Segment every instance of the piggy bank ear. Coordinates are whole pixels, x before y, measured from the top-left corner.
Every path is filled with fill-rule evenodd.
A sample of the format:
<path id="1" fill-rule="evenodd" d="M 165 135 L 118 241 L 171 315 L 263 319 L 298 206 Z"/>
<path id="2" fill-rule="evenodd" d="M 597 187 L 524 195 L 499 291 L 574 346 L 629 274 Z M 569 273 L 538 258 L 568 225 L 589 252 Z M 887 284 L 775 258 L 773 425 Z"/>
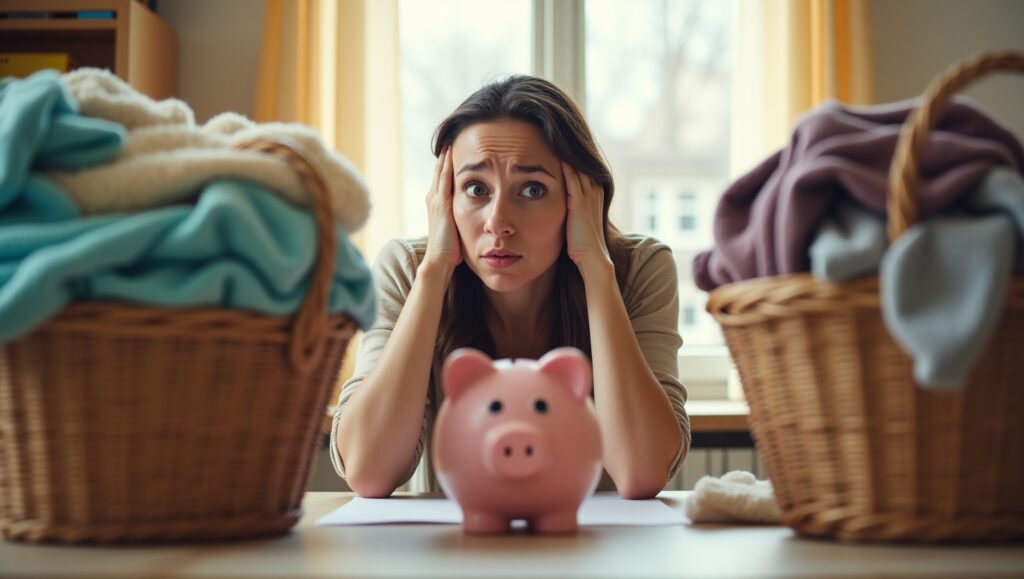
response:
<path id="1" fill-rule="evenodd" d="M 447 358 L 442 369 L 442 384 L 445 395 L 453 401 L 457 399 L 473 384 L 483 377 L 496 371 L 490 358 L 478 350 L 470 348 L 461 348 L 452 352 Z"/>
<path id="2" fill-rule="evenodd" d="M 552 377 L 557 381 L 567 387 L 574 398 L 581 401 L 589 395 L 592 387 L 592 375 L 589 362 L 585 355 L 578 349 L 570 347 L 564 347 L 553 350 L 539 360 L 540 372 Z"/>

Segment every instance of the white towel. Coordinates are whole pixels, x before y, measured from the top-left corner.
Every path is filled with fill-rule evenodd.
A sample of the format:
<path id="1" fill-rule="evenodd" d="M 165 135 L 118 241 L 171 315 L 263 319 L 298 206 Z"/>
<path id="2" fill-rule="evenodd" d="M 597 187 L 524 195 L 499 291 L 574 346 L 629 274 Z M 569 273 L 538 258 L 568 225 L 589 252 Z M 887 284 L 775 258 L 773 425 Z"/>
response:
<path id="1" fill-rule="evenodd" d="M 336 222 L 351 234 L 364 225 L 370 211 L 369 194 L 365 183 L 353 165 L 336 152 L 326 147 L 317 132 L 307 126 L 291 123 L 256 123 L 236 113 L 222 113 L 201 126 L 195 124 L 194 114 L 183 101 L 172 99 L 157 102 L 140 93 L 105 69 L 82 68 L 63 75 L 62 81 L 79 104 L 83 115 L 107 119 L 124 125 L 129 131 L 123 150 L 110 162 L 74 171 L 47 171 L 42 175 L 68 194 L 83 214 L 139 211 L 172 204 L 190 202 L 206 183 L 218 179 L 239 179 L 265 186 L 293 204 L 309 207 L 308 194 L 298 177 L 283 160 L 261 153 L 234 149 L 236 144 L 262 136 L 281 136 L 298 142 L 308 154 L 310 160 L 324 178 Z"/>
<path id="2" fill-rule="evenodd" d="M 745 471 L 732 471 L 719 478 L 706 476 L 699 479 L 693 491 L 689 496 L 686 503 L 686 514 L 694 523 L 777 523 L 779 519 L 779 511 L 774 499 L 773 490 L 770 481 L 758 481 L 752 473 Z"/>

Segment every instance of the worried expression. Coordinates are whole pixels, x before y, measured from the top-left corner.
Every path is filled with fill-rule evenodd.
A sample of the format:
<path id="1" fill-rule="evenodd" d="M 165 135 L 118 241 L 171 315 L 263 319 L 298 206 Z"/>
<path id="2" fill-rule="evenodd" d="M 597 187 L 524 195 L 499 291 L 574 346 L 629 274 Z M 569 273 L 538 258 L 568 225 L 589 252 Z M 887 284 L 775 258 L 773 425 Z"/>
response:
<path id="1" fill-rule="evenodd" d="M 466 263 L 489 289 L 502 292 L 512 291 L 526 286 L 552 268 L 565 245 L 566 196 L 560 160 L 545 141 L 540 130 L 529 123 L 513 120 L 499 120 L 473 124 L 462 131 L 453 143 L 454 190 L 453 213 L 462 244 L 462 254 Z"/>

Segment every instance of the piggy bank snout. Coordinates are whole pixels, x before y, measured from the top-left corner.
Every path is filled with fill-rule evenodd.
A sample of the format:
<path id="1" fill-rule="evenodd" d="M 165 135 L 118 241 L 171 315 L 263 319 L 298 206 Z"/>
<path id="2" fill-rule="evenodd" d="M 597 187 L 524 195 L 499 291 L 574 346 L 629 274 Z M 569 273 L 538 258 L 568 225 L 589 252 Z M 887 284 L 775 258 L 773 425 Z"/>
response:
<path id="1" fill-rule="evenodd" d="M 490 430 L 485 436 L 483 448 L 483 460 L 488 472 L 497 478 L 523 479 L 534 475 L 542 471 L 545 461 L 545 445 L 543 432 L 535 426 L 525 422 L 513 422 L 500 425 Z"/>

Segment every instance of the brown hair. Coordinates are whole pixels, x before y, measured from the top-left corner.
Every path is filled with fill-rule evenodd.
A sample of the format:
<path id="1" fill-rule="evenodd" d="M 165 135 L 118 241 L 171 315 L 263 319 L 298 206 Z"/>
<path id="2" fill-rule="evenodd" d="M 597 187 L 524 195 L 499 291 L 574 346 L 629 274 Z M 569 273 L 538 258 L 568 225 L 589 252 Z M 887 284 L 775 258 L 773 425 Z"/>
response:
<path id="1" fill-rule="evenodd" d="M 608 212 L 615 190 L 610 170 L 579 108 L 568 95 L 551 82 L 531 76 L 516 75 L 484 86 L 470 96 L 437 127 L 433 140 L 433 152 L 436 157 L 466 128 L 476 123 L 507 119 L 526 122 L 538 128 L 554 153 L 581 174 L 593 177 L 604 188 L 603 229 L 619 287 L 623 288 L 628 258 L 622 233 L 610 222 Z M 493 339 L 484 321 L 485 296 L 482 282 L 466 264 L 462 263 L 455 270 L 445 296 L 435 350 L 435 360 L 442 361 L 456 348 L 467 346 L 478 348 L 492 357 L 497 356 Z M 557 261 L 551 306 L 551 340 L 546 349 L 562 346 L 575 346 L 590 356 L 591 350 L 585 291 L 581 274 L 564 247 Z"/>

